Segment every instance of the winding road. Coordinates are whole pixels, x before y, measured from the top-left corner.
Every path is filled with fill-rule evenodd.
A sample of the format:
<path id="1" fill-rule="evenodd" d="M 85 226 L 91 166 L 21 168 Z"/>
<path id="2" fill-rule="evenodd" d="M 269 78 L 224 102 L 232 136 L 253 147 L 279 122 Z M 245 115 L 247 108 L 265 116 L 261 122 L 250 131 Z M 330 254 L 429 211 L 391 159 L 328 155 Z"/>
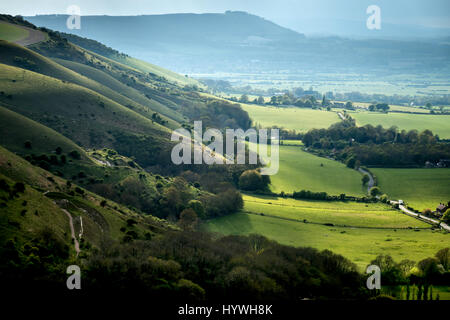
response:
<path id="1" fill-rule="evenodd" d="M 438 220 L 430 218 L 420 214 L 418 214 L 406 208 L 404 205 L 400 204 L 400 201 L 392 201 L 392 199 L 389 203 L 393 205 L 398 204 L 401 211 L 409 216 L 416 218 L 430 224 L 436 225 L 440 227 L 445 230 L 450 232 L 450 226 Z M 368 194 L 370 190 L 374 185 L 374 181 L 373 177 L 371 173 L 361 168 L 358 168 L 358 171 L 363 174 L 367 174 L 369 176 L 368 189 Z"/>

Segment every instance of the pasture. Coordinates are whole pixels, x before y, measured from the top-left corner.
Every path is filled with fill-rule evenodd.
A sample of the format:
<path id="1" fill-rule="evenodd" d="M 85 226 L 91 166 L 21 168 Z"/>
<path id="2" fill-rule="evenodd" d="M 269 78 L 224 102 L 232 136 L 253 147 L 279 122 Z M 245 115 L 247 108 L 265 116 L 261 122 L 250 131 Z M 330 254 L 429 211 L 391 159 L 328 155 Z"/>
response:
<path id="1" fill-rule="evenodd" d="M 316 192 L 326 192 L 332 195 L 339 195 L 343 193 L 355 196 L 363 196 L 366 190 L 362 187 L 361 174 L 354 170 L 348 168 L 342 163 L 313 155 L 304 151 L 300 147 L 292 146 L 280 146 L 279 172 L 275 175 L 271 176 L 271 187 L 273 191 L 278 193 L 282 191 L 290 193 L 304 189 Z"/>
<path id="2" fill-rule="evenodd" d="M 292 129 L 298 132 L 306 132 L 311 129 L 316 128 L 327 128 L 332 124 L 340 121 L 338 116 L 335 112 L 302 108 L 288 107 L 275 107 L 241 104 L 242 108 L 247 112 L 254 123 L 265 127 L 279 126 L 288 129 Z"/>
<path id="3" fill-rule="evenodd" d="M 262 214 L 273 217 L 302 221 L 306 219 L 309 223 L 330 224 L 344 226 L 378 228 L 427 228 L 429 225 L 419 220 L 407 216 L 385 204 L 379 203 L 368 204 L 353 202 L 344 202 L 332 201 L 328 202 L 320 201 L 296 200 L 291 198 L 281 198 L 244 195 L 244 207 L 243 211 L 247 213 Z"/>
<path id="4" fill-rule="evenodd" d="M 420 169 L 404 169 L 382 168 L 370 169 L 378 178 L 378 183 L 383 193 L 388 194 L 389 198 L 395 200 L 405 200 L 409 206 L 421 211 L 427 208 L 434 210 L 441 202 L 447 203 L 450 199 L 450 169 L 444 168 Z"/>
<path id="5" fill-rule="evenodd" d="M 216 232 L 226 235 L 238 235 L 261 234 L 282 244 L 300 247 L 311 247 L 321 250 L 327 249 L 342 255 L 355 263 L 362 273 L 368 264 L 379 254 L 389 254 L 398 262 L 404 259 L 409 259 L 417 262 L 423 259 L 434 256 L 437 251 L 448 246 L 448 235 L 441 231 L 423 230 L 418 231 L 406 229 L 378 229 L 335 227 L 290 221 L 273 217 L 242 213 L 237 213 L 232 215 L 216 218 L 205 223 L 204 228 L 212 232 Z"/>
<path id="6" fill-rule="evenodd" d="M 351 115 L 356 121 L 357 125 L 362 126 L 369 124 L 374 126 L 381 125 L 385 128 L 396 126 L 401 130 L 411 130 L 415 129 L 420 132 L 426 129 L 431 130 L 434 134 L 438 134 L 440 138 L 449 139 L 450 137 L 450 115 L 422 115 L 416 114 L 394 113 L 382 114 L 384 113 L 364 112 L 352 112 Z"/>

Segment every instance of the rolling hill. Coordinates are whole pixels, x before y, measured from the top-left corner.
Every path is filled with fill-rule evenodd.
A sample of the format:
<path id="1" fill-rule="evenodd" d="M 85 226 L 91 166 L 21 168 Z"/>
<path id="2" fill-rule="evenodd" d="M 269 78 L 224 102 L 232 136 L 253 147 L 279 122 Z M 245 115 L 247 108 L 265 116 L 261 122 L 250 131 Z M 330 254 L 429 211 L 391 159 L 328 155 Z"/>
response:
<path id="1" fill-rule="evenodd" d="M 130 55 L 182 73 L 211 74 L 222 72 L 248 74 L 270 72 L 286 72 L 294 74 L 303 72 L 322 73 L 371 73 L 376 77 L 382 74 L 434 73 L 444 75 L 449 68 L 448 45 L 445 41 L 404 41 L 388 39 L 365 39 L 357 40 L 334 36 L 322 37 L 306 37 L 302 34 L 280 26 L 262 18 L 245 12 L 234 12 L 228 11 L 224 13 L 151 15 L 133 16 L 83 16 L 81 29 L 69 31 L 77 35 L 96 40 Z M 25 18 L 34 24 L 67 33 L 66 23 L 67 15 L 40 15 Z"/>

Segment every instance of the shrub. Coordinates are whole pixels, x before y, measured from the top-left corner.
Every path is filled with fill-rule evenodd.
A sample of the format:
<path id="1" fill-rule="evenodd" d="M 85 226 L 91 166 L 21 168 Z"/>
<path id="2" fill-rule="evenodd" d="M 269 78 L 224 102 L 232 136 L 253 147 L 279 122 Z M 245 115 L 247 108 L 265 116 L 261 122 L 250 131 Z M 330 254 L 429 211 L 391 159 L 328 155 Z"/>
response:
<path id="1" fill-rule="evenodd" d="M 70 152 L 69 155 L 71 157 L 74 159 L 75 159 L 79 160 L 81 157 L 80 153 L 76 150 L 74 150 Z"/>
<path id="2" fill-rule="evenodd" d="M 243 172 L 239 178 L 239 186 L 242 190 L 251 191 L 262 190 L 266 188 L 267 184 L 265 184 L 263 178 L 260 173 L 256 170 L 248 170 Z"/>
<path id="3" fill-rule="evenodd" d="M 382 193 L 381 192 L 381 191 L 379 187 L 374 186 L 374 187 L 371 188 L 369 192 L 370 195 L 374 197 Z"/>
<path id="4" fill-rule="evenodd" d="M 388 199 L 388 196 L 385 194 L 384 194 L 380 197 L 380 201 L 384 203 L 387 203 Z"/>
<path id="5" fill-rule="evenodd" d="M 204 207 L 201 201 L 197 200 L 190 200 L 188 203 L 188 208 L 193 209 L 198 217 L 202 219 L 205 218 L 205 212 Z"/>

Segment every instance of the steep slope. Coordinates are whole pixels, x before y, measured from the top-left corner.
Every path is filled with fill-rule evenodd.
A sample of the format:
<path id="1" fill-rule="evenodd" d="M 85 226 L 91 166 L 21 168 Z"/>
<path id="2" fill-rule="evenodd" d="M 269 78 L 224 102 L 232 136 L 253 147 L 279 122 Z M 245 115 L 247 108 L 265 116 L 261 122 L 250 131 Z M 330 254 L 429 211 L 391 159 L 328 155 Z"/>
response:
<path id="1" fill-rule="evenodd" d="M 22 154 L 47 154 L 56 153 L 55 151 L 58 147 L 61 148 L 61 152 L 68 153 L 76 150 L 80 156 L 80 160 L 89 164 L 93 164 L 86 152 L 72 141 L 53 130 L 42 125 L 4 107 L 0 105 L 0 144 L 11 151 Z"/>
<path id="2" fill-rule="evenodd" d="M 0 216 L 0 241 L 3 249 L 6 241 L 14 239 L 15 243 L 22 245 L 37 236 L 43 231 L 48 229 L 74 253 L 70 236 L 69 221 L 65 211 L 71 214 L 74 223 L 75 233 L 81 242 L 83 248 L 90 245 L 98 246 L 103 238 L 111 238 L 120 239 L 126 235 L 127 230 L 121 231 L 122 228 L 135 231 L 137 236 L 143 239 L 153 234 L 171 228 L 167 222 L 150 216 L 144 217 L 116 203 L 109 201 L 105 203 L 102 197 L 82 189 L 73 184 L 69 185 L 66 180 L 59 178 L 44 170 L 34 166 L 0 146 L 0 205 L 2 214 Z M 127 219 L 132 219 L 136 222 L 133 227 L 127 227 Z"/>
<path id="3" fill-rule="evenodd" d="M 133 99 L 121 94 L 125 85 L 122 85 L 121 91 L 116 91 L 117 88 L 111 88 L 107 85 L 104 85 L 102 81 L 109 83 L 105 78 L 105 74 L 99 70 L 93 69 L 89 74 L 89 76 L 85 76 L 61 65 L 39 54 L 24 47 L 8 42 L 0 41 L 0 49 L 3 53 L 0 57 L 0 63 L 19 67 L 43 74 L 54 78 L 69 82 L 74 83 L 97 92 L 109 98 L 122 105 L 134 110 L 148 118 L 156 111 L 151 109 L 153 103 L 148 99 L 144 97 L 141 99 L 140 103 L 133 100 Z M 172 128 L 176 128 L 180 125 L 172 120 L 163 116 L 163 119 L 169 123 Z M 132 97 L 136 96 L 139 93 L 133 92 Z"/>
<path id="4" fill-rule="evenodd" d="M 82 87 L 33 72 L 18 68 L 0 64 L 0 71 L 2 75 L 0 86 L 3 94 L 0 94 L 0 101 L 4 106 L 45 125 L 61 133 L 79 145 L 85 147 L 95 147 L 99 148 L 110 147 L 127 156 L 133 155 L 141 165 L 146 166 L 169 163 L 171 146 L 170 133 L 168 129 L 93 91 Z"/>

